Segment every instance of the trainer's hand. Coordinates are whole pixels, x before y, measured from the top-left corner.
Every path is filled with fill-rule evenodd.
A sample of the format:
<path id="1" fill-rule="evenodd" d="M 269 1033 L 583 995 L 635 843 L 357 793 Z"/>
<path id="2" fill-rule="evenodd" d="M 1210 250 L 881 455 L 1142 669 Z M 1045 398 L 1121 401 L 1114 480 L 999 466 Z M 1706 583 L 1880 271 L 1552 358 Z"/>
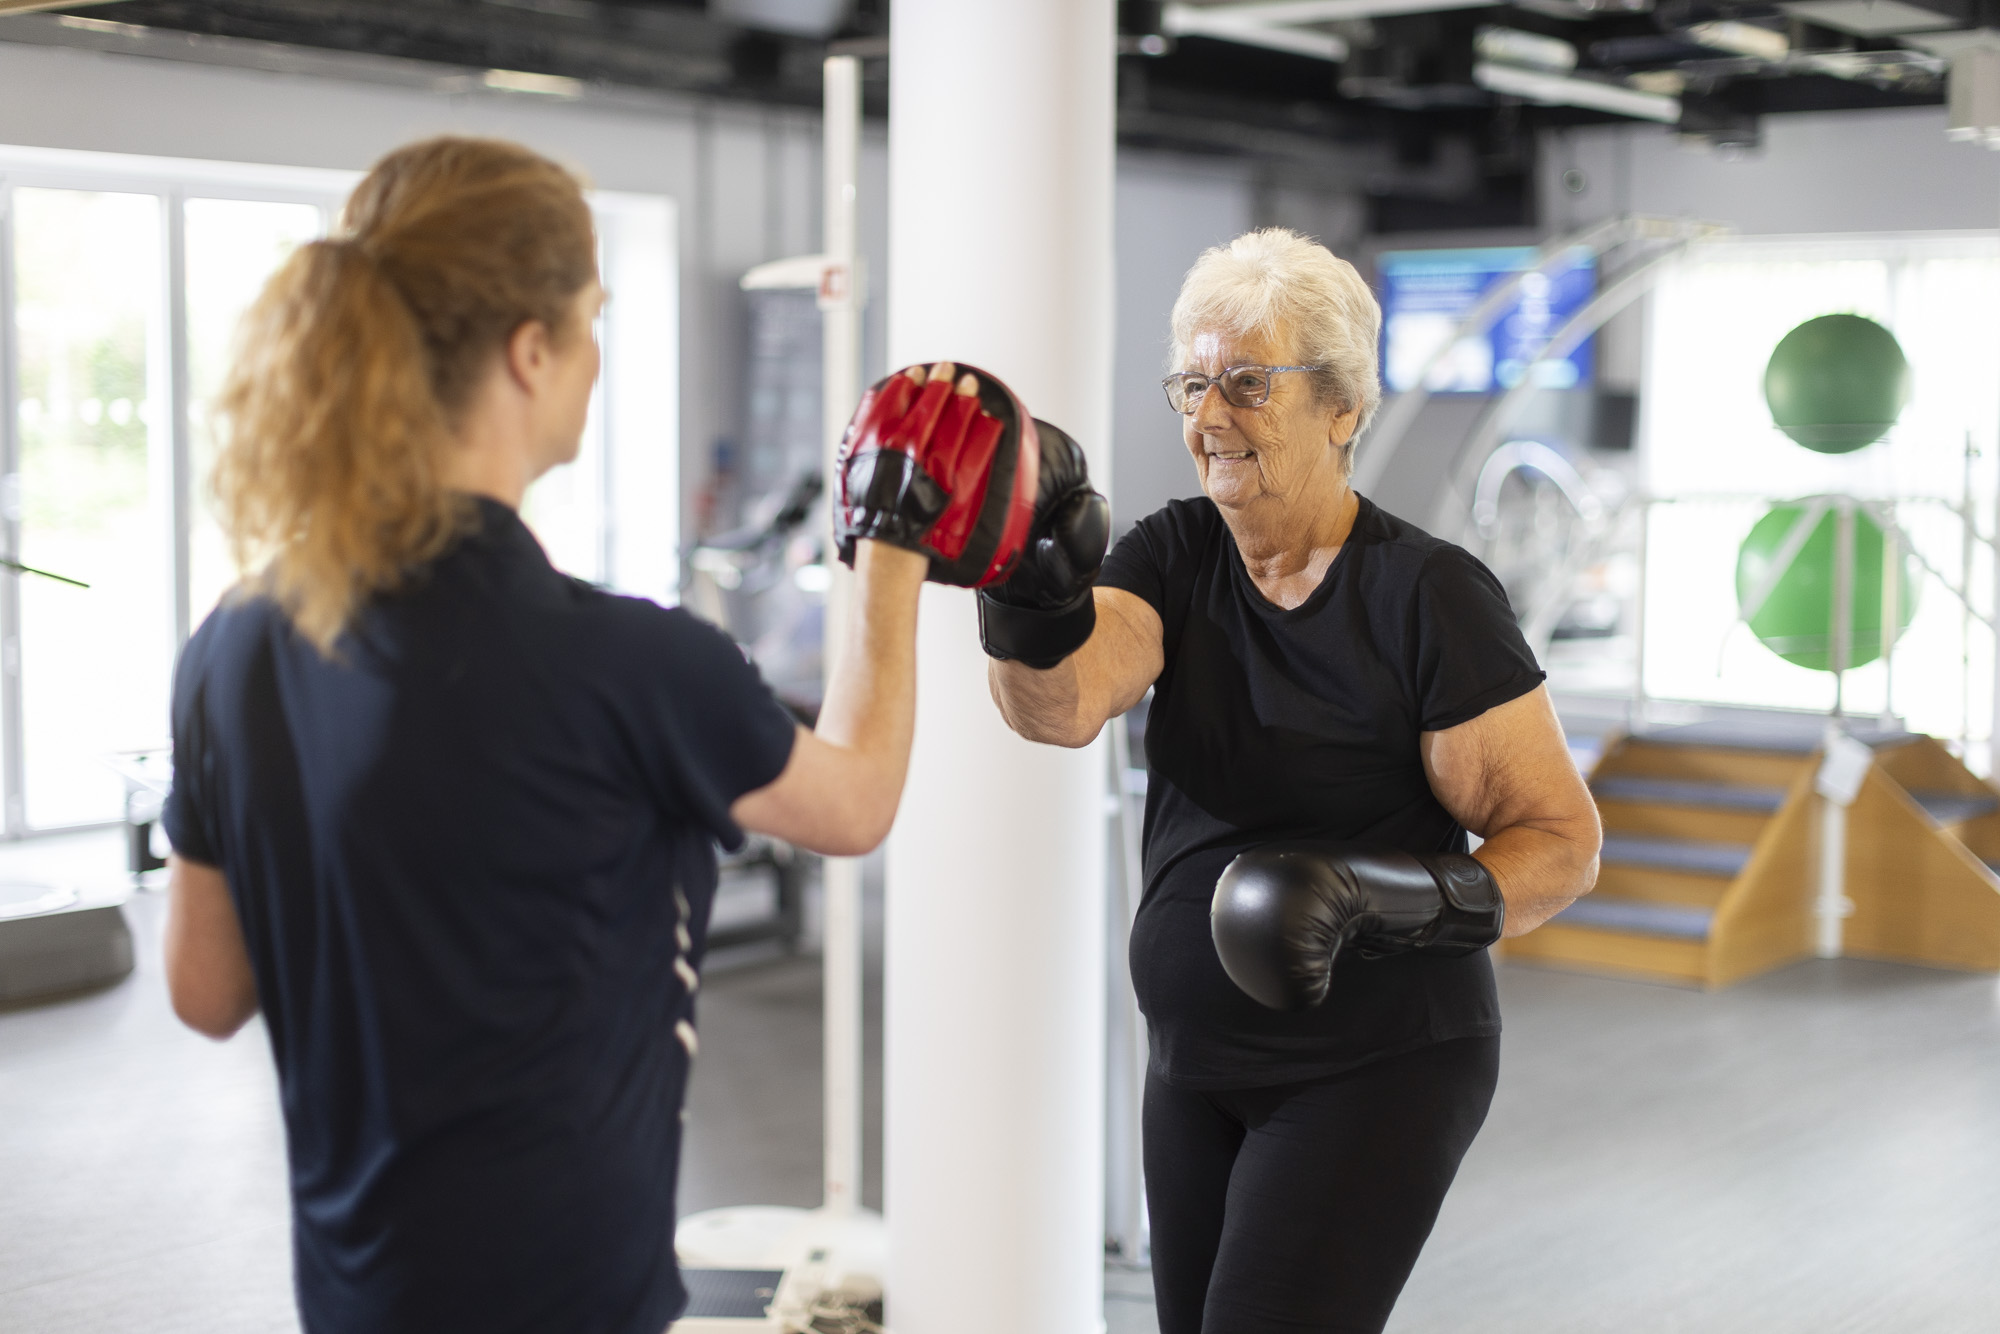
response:
<path id="1" fill-rule="evenodd" d="M 963 515 L 976 513 L 1003 424 L 979 404 L 977 378 L 968 372 L 953 386 L 954 363 L 909 367 L 868 389 L 849 426 L 840 452 L 835 530 L 840 559 L 852 566 L 856 540 L 874 539 L 928 555 L 936 546 L 925 541 L 944 520 L 942 539 L 964 545 Z"/>
<path id="2" fill-rule="evenodd" d="M 1365 958 L 1415 950 L 1452 956 L 1473 953 L 1500 938 L 1505 905 L 1492 874 L 1476 858 L 1461 854 L 1417 854 L 1338 842 L 1296 841 L 1271 844 L 1240 854 L 1219 877 L 1211 905 L 1211 935 L 1224 970 L 1247 996 L 1275 1010 L 1300 1010 L 1324 1001 L 1337 958 L 1350 945 Z"/>
<path id="3" fill-rule="evenodd" d="M 998 660 L 1017 660 L 1034 669 L 1052 668 L 1088 641 L 1097 622 L 1092 587 L 1106 555 L 1110 533 L 1110 512 L 1105 498 L 1090 486 L 1084 452 L 1068 435 L 1046 422 L 1036 420 L 1040 446 L 1040 476 L 1033 525 L 1018 564 L 1005 581 L 980 590 L 979 601 L 981 641 L 988 655 Z"/>

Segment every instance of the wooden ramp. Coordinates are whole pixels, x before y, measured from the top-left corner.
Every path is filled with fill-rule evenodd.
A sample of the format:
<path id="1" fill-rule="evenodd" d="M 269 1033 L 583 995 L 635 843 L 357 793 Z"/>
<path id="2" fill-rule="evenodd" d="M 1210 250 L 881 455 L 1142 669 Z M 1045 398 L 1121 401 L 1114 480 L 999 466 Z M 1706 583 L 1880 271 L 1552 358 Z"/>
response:
<path id="1" fill-rule="evenodd" d="M 1816 743 L 1796 733 L 1707 724 L 1624 738 L 1608 749 L 1590 779 L 1606 831 L 1598 888 L 1541 928 L 1502 946 L 1508 959 L 1706 987 L 1725 986 L 1813 953 L 1817 803 L 1812 784 L 1821 757 Z M 2000 797 L 1933 738 L 1892 733 L 1867 737 L 1876 759 L 1849 814 L 1846 888 L 1854 910 L 1845 924 L 1844 954 L 1980 971 L 2000 970 Z"/>
<path id="2" fill-rule="evenodd" d="M 2000 969 L 2000 797 L 1932 737 L 1913 737 L 1901 744 L 1877 747 L 1874 763 L 1849 814 L 1847 893 L 1855 908 L 1845 924 L 1845 954 L 1978 971 Z"/>
<path id="3" fill-rule="evenodd" d="M 1591 778 L 1606 832 L 1598 888 L 1537 931 L 1504 942 L 1508 959 L 1699 986 L 1722 986 L 1811 953 L 1813 782 L 1817 752 L 1790 737 L 1700 726 L 1627 737 L 1608 748 Z"/>

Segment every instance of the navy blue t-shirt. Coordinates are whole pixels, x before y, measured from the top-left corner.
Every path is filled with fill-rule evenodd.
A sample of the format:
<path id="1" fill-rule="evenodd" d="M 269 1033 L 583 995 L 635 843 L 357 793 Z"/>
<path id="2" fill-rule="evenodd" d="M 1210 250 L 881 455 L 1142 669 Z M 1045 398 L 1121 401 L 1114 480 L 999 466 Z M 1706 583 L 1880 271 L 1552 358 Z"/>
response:
<path id="1" fill-rule="evenodd" d="M 1238 853 L 1270 841 L 1303 838 L 1368 841 L 1416 852 L 1465 851 L 1466 833 L 1435 798 L 1422 766 L 1420 736 L 1456 726 L 1534 689 L 1544 678 L 1495 578 L 1477 559 L 1360 499 L 1352 531 L 1317 588 L 1296 608 L 1277 607 L 1259 592 L 1216 505 L 1206 498 L 1175 501 L 1138 523 L 1110 552 L 1098 583 L 1143 597 L 1162 617 L 1165 665 L 1155 685 L 1145 736 L 1149 776 L 1144 833 L 1145 890 L 1130 939 L 1131 974 L 1149 1029 L 1153 1068 L 1167 1082 L 1189 1088 L 1259 1088 L 1325 1077 L 1377 1058 L 1453 1038 L 1496 1034 L 1500 1017 L 1487 954 L 1453 957 L 1410 953 L 1372 960 L 1343 954 L 1324 1004 L 1304 1012 L 1277 1012 L 1252 1001 L 1225 975 L 1212 943 L 1208 914 L 1217 877 Z"/>
<path id="2" fill-rule="evenodd" d="M 179 854 L 222 869 L 239 915 L 274 1053 L 289 1141 L 297 1298 L 309 1334 L 659 1333 L 685 1304 L 672 1249 L 680 1122 L 693 1039 L 693 989 L 717 873 L 713 842 L 739 843 L 730 803 L 778 776 L 792 749 L 795 725 L 728 637 L 685 612 L 608 594 L 557 573 L 512 509 L 481 499 L 480 526 L 397 594 L 373 600 L 328 661 L 261 597 L 223 605 L 187 644 L 174 689 L 175 785 L 163 818 Z"/>

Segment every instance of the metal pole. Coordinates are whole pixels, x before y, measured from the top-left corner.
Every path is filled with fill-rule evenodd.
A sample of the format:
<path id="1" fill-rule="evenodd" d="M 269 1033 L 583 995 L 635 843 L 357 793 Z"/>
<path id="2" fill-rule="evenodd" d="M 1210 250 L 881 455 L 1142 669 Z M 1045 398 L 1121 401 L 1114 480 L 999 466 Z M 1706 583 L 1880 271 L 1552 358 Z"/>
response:
<path id="1" fill-rule="evenodd" d="M 1882 560 L 1878 642 L 1879 653 L 1884 669 L 1884 693 L 1878 721 L 1885 731 L 1894 726 L 1895 717 L 1893 695 L 1893 652 L 1899 626 L 1900 608 L 1900 574 L 1902 566 L 1901 533 L 1893 506 L 1885 507 L 1886 521 L 1883 525 Z"/>
<path id="2" fill-rule="evenodd" d="M 1844 677 L 1852 661 L 1852 608 L 1854 589 L 1854 552 L 1855 508 L 1851 498 L 1841 497 L 1836 505 L 1835 562 L 1830 611 L 1831 631 L 1829 650 L 1830 668 L 1834 675 L 1835 691 L 1832 715 L 1836 721 L 1844 718 Z"/>
<path id="3" fill-rule="evenodd" d="M 1627 730 L 1636 734 L 1644 729 L 1647 700 L 1645 677 L 1647 590 L 1650 518 L 1653 503 L 1650 497 L 1641 496 L 1638 504 L 1639 534 L 1637 546 L 1638 580 L 1635 602 L 1635 656 L 1633 686 Z"/>
<path id="4" fill-rule="evenodd" d="M 848 1216 L 858 1209 L 862 1176 L 863 963 L 862 862 L 853 858 L 826 858 L 823 863 L 824 1140 L 823 1145 L 824 1209 L 830 1214 Z M 819 293 L 823 324 L 822 390 L 827 504 L 835 492 L 834 459 L 858 395 L 860 372 L 860 301 L 855 282 L 860 119 L 860 60 L 851 56 L 833 56 L 824 61 L 824 265 Z M 825 561 L 832 573 L 825 613 L 824 667 L 829 676 L 842 650 L 852 598 L 851 573 L 832 559 Z"/>
<path id="5" fill-rule="evenodd" d="M 1113 904 L 1116 921 L 1107 958 L 1109 989 L 1107 1159 L 1107 1234 L 1126 1264 L 1138 1265 L 1146 1260 L 1146 1222 L 1141 1124 L 1147 1054 L 1145 1022 L 1138 1010 L 1127 963 L 1130 931 L 1143 893 L 1143 860 L 1139 825 L 1133 814 L 1133 793 L 1127 786 L 1134 769 L 1126 718 L 1116 718 L 1106 727 L 1111 741 L 1113 809 L 1117 823 L 1121 894 Z"/>
<path id="6" fill-rule="evenodd" d="M 1972 623 L 1971 597 L 1975 548 L 1976 523 L 1973 496 L 1973 464 L 1976 454 L 1972 430 L 1965 432 L 1961 496 L 1958 512 L 1961 522 L 1961 564 L 1959 585 L 1961 613 L 1961 718 L 1958 753 L 1962 761 L 1970 761 L 1972 677 L 1970 642 Z"/>

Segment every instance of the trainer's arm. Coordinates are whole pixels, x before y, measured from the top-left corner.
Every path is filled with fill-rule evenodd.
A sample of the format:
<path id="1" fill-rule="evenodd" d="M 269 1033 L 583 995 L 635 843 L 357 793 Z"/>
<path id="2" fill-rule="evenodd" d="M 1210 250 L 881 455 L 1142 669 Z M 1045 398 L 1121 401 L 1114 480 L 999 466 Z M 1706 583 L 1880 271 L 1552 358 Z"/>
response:
<path id="1" fill-rule="evenodd" d="M 1420 748 L 1430 786 L 1442 805 L 1461 825 L 1485 840 L 1474 855 L 1492 872 L 1506 902 L 1504 936 L 1517 936 L 1536 928 L 1595 886 L 1602 833 L 1595 805 L 1575 766 L 1545 686 L 1451 728 L 1422 734 Z"/>
<path id="2" fill-rule="evenodd" d="M 908 768 L 914 725 L 915 689 L 915 636 L 918 594 L 929 563 L 924 556 L 883 542 L 865 539 L 857 544 L 854 588 L 844 648 L 836 664 L 814 731 L 799 730 L 788 764 L 773 782 L 742 796 L 730 809 L 738 825 L 829 856 L 863 855 L 881 843 L 893 822 Z"/>
<path id="3" fill-rule="evenodd" d="M 175 855 L 169 857 L 169 899 L 163 949 L 169 995 L 176 1014 L 186 1025 L 214 1039 L 226 1039 L 236 1032 L 259 1010 L 254 979 L 238 920 L 225 877 L 219 869 Z"/>
<path id="4" fill-rule="evenodd" d="M 1122 589 L 1099 587 L 1093 590 L 1097 621 L 1089 639 L 1078 650 L 1052 668 L 1041 671 L 1014 660 L 989 662 L 989 685 L 995 701 L 1009 726 L 1027 740 L 1077 748 L 1092 742 L 1106 722 L 1136 705 L 1164 668 L 1163 627 L 1158 613 L 1143 599 Z"/>

